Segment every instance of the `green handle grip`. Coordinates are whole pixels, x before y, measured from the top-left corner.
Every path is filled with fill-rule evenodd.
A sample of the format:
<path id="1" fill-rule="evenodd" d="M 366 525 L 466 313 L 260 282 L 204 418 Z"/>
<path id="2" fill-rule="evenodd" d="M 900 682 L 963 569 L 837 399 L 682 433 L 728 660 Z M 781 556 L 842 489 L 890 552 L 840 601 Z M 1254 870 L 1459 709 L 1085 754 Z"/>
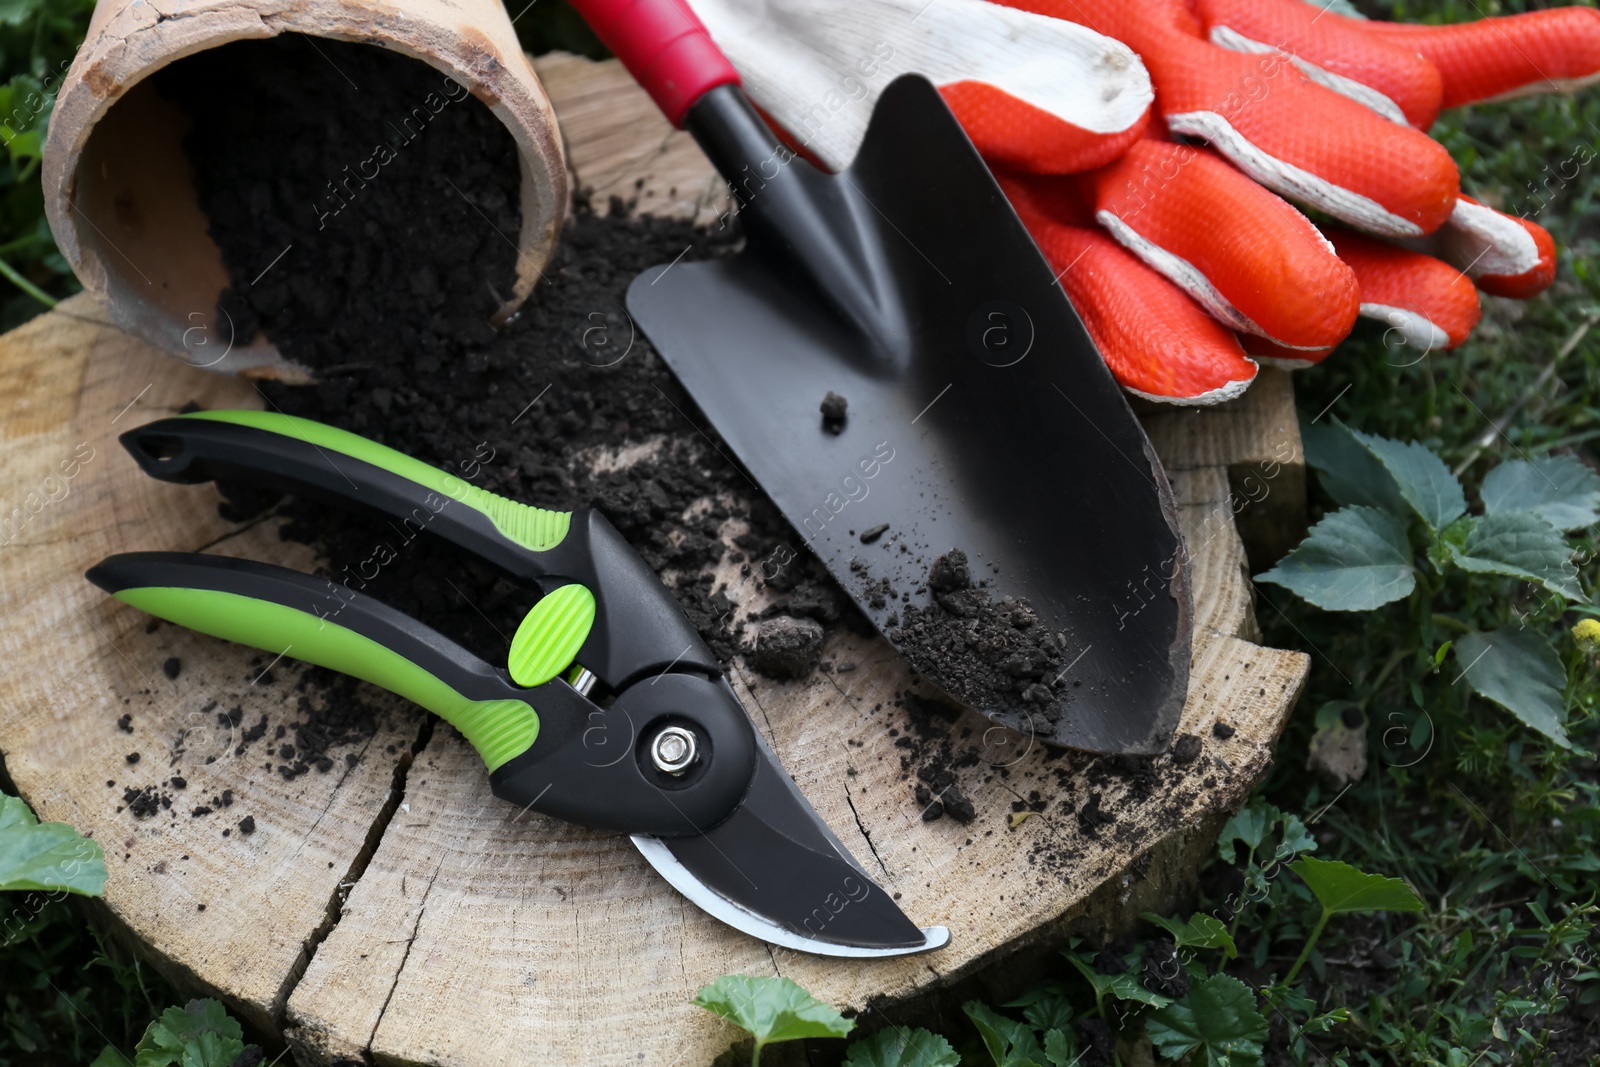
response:
<path id="1" fill-rule="evenodd" d="M 203 633 L 348 674 L 403 696 L 450 722 L 474 746 L 491 772 L 529 748 L 539 735 L 539 717 L 527 700 L 489 665 L 421 623 L 377 601 L 299 572 L 253 561 L 184 553 L 131 553 L 110 558 L 88 571 L 88 578 L 120 600 L 160 618 Z"/>
<path id="2" fill-rule="evenodd" d="M 278 434 L 294 442 L 301 442 L 322 452 L 346 456 L 371 465 L 477 511 L 486 516 L 506 539 L 534 552 L 551 550 L 565 538 L 570 525 L 571 513 L 538 508 L 494 494 L 459 477 L 353 433 L 310 420 L 278 413 L 248 410 L 194 411 L 178 418 L 227 423 Z"/>
<path id="3" fill-rule="evenodd" d="M 494 494 L 455 475 L 344 430 L 271 411 L 203 411 L 157 421 L 124 434 L 123 443 L 147 472 L 165 481 L 187 483 L 238 478 L 294 491 L 312 491 L 379 510 L 404 525 L 443 537 L 497 565 L 515 577 L 539 583 L 548 593 L 528 614 L 513 640 L 509 662 L 513 679 L 527 688 L 544 683 L 568 666 L 588 636 L 596 614 L 596 599 L 587 582 L 589 575 L 572 571 L 572 563 L 589 561 L 578 543 L 559 560 L 550 552 L 569 538 L 572 514 L 533 507 Z"/>

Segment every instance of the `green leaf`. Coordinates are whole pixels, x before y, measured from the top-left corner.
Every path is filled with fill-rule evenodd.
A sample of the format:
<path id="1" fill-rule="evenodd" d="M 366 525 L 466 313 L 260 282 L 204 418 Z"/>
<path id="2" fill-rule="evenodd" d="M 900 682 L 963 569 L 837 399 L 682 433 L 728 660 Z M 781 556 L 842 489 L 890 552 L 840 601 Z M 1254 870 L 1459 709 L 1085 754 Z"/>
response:
<path id="1" fill-rule="evenodd" d="M 1518 510 L 1533 512 L 1560 530 L 1566 531 L 1587 527 L 1600 520 L 1600 476 L 1579 460 L 1569 456 L 1545 456 L 1530 461 L 1516 460 L 1502 463 L 1487 475 L 1480 490 L 1486 514 Z"/>
<path id="2" fill-rule="evenodd" d="M 1512 511 L 1487 515 L 1477 521 L 1467 536 L 1462 548 L 1447 547 L 1451 560 L 1466 571 L 1499 574 L 1534 582 L 1569 600 L 1582 603 L 1587 600 L 1577 582 L 1577 570 L 1571 560 L 1572 551 L 1564 535 L 1547 521 L 1530 512 Z"/>
<path id="3" fill-rule="evenodd" d="M 970 1001 L 963 1005 L 964 1011 L 977 1029 L 985 1047 L 996 1067 L 1044 1067 L 1045 1054 L 1031 1028 L 1021 1022 L 999 1014 L 979 1001 Z"/>
<path id="4" fill-rule="evenodd" d="M 135 1067 L 230 1067 L 245 1050 L 240 1024 L 230 1016 L 218 1001 L 210 998 L 191 1000 L 184 1008 L 170 1007 L 147 1028 L 136 1049 Z"/>
<path id="5" fill-rule="evenodd" d="M 1194 1062 L 1219 1067 L 1255 1067 L 1261 1063 L 1263 1043 L 1268 1034 L 1268 1023 L 1257 1009 L 1254 993 L 1242 982 L 1227 975 L 1213 975 L 1193 983 L 1188 994 L 1180 1001 L 1152 1012 L 1146 1018 L 1146 1031 L 1152 1042 L 1164 1057 L 1175 1060 L 1195 1050 L 1201 1051 Z"/>
<path id="6" fill-rule="evenodd" d="M 1463 668 L 1463 676 L 1476 692 L 1508 710 L 1526 725 L 1548 737 L 1564 748 L 1572 747 L 1563 726 L 1567 717 L 1564 693 L 1566 674 L 1560 658 L 1543 637 L 1529 629 L 1512 626 L 1488 633 L 1470 633 L 1458 639 L 1453 652 Z"/>
<path id="7" fill-rule="evenodd" d="M 767 1044 L 810 1037 L 844 1037 L 854 1028 L 855 1022 L 842 1016 L 829 1005 L 816 999 L 802 987 L 789 978 L 731 975 L 722 977 L 700 989 L 691 1002 L 736 1024 L 754 1036 L 758 1051 Z"/>
<path id="8" fill-rule="evenodd" d="M 1075 1039 L 1060 1029 L 1049 1029 L 1044 1034 L 1044 1050 L 1051 1067 L 1072 1067 L 1078 1060 Z"/>
<path id="9" fill-rule="evenodd" d="M 1273 568 L 1256 579 L 1285 587 L 1314 605 L 1329 610 L 1354 611 L 1369 610 L 1411 594 L 1416 582 L 1404 525 L 1393 515 L 1364 506 L 1349 506 L 1329 514 L 1312 529 L 1305 540 Z"/>
<path id="10" fill-rule="evenodd" d="M 1225 924 L 1215 917 L 1198 911 L 1187 923 L 1146 912 L 1142 915 L 1146 920 L 1161 926 L 1169 932 L 1176 948 L 1222 949 L 1227 959 L 1237 958 L 1237 947 Z"/>
<path id="11" fill-rule="evenodd" d="M 29 21 L 43 6 L 44 0 L 0 0 L 0 25 L 19 26 Z"/>
<path id="12" fill-rule="evenodd" d="M 1289 856 L 1302 852 L 1314 851 L 1319 846 L 1301 819 L 1297 815 L 1290 813 L 1282 816 L 1282 839 L 1279 846 L 1275 851 L 1275 855 L 1278 860 L 1286 860 Z"/>
<path id="13" fill-rule="evenodd" d="M 1133 974 L 1125 972 L 1112 975 L 1101 974 L 1088 962 L 1071 952 L 1062 953 L 1090 983 L 1094 989 L 1097 1001 L 1108 995 L 1117 1000 L 1138 1002 L 1153 1006 L 1160 1006 L 1170 1003 L 1172 999 L 1146 989 Z"/>
<path id="14" fill-rule="evenodd" d="M 1339 505 L 1358 505 L 1376 508 L 1397 515 L 1406 514 L 1406 506 L 1392 477 L 1380 461 L 1367 450 L 1351 431 L 1335 418 L 1326 423 L 1302 423 L 1301 432 L 1306 463 L 1317 469 L 1320 485 Z"/>
<path id="15" fill-rule="evenodd" d="M 1240 862 L 1235 844 L 1242 841 L 1252 853 L 1262 844 L 1271 828 L 1281 817 L 1281 811 L 1266 801 L 1255 801 L 1242 809 L 1225 823 L 1218 840 L 1218 851 L 1221 858 L 1230 864 Z"/>
<path id="16" fill-rule="evenodd" d="M 1466 512 L 1466 500 L 1461 484 L 1436 454 L 1418 442 L 1402 442 L 1355 431 L 1350 432 L 1380 462 L 1393 478 L 1401 496 L 1434 532 L 1440 531 Z"/>
<path id="17" fill-rule="evenodd" d="M 908 1030 L 898 1027 L 892 1027 L 850 1044 L 842 1067 L 958 1067 L 961 1059 L 945 1038 L 920 1028 Z"/>
<path id="18" fill-rule="evenodd" d="M 1347 863 L 1304 857 L 1291 864 L 1291 868 L 1310 888 L 1326 912 L 1330 914 L 1371 911 L 1421 911 L 1424 905 L 1407 884 L 1398 879 L 1363 872 Z"/>
<path id="19" fill-rule="evenodd" d="M 102 895 L 107 875 L 100 846 L 92 840 L 82 837 L 69 825 L 62 823 L 39 823 L 25 802 L 16 797 L 0 794 L 0 890 L 66 891 L 91 896 Z"/>
<path id="20" fill-rule="evenodd" d="M 1327 1012 L 1311 1015 L 1299 1029 L 1297 1036 L 1312 1036 L 1327 1033 L 1335 1027 L 1349 1021 L 1350 1017 L 1349 1009 L 1342 1007 L 1337 1007 Z"/>
<path id="21" fill-rule="evenodd" d="M 98 1056 L 91 1062 L 90 1067 L 134 1067 L 133 1062 L 116 1048 L 108 1044 L 102 1050 Z"/>
<path id="22" fill-rule="evenodd" d="M 1065 984 L 1058 982 L 1051 982 L 1032 989 L 1014 1000 L 1006 1003 L 1004 1007 L 1019 1007 L 1024 1009 L 1023 1016 L 1034 1029 L 1042 1031 L 1054 1029 L 1066 1030 L 1071 1024 L 1074 1016 Z"/>

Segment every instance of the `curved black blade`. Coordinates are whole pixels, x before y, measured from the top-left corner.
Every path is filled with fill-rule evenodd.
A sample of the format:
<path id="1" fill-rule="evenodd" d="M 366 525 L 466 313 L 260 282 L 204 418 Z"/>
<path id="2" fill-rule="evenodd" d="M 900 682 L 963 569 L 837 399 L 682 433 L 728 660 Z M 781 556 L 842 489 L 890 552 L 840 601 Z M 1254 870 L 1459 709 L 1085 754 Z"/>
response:
<path id="1" fill-rule="evenodd" d="M 1186 698 L 1191 626 L 1188 575 L 1175 504 L 1160 461 L 1047 264 L 936 91 L 921 78 L 905 77 L 885 89 L 856 162 L 838 177 L 821 176 L 799 159 L 752 168 L 743 210 L 750 246 L 730 259 L 652 269 L 632 283 L 628 307 L 703 411 L 816 554 L 917 671 L 958 700 L 1035 738 L 1092 751 L 1146 753 L 1165 750 Z M 750 153 L 748 131 L 718 137 L 695 130 L 725 175 L 734 150 Z M 929 585 L 934 563 L 954 549 L 965 553 L 974 586 L 962 589 L 957 567 L 943 566 L 941 590 Z M 830 390 L 849 403 L 843 426 L 826 427 L 817 408 Z M 708 110 L 703 122 L 737 125 Z"/>
<path id="2" fill-rule="evenodd" d="M 814 954 L 859 957 L 909 954 L 941 948 L 950 938 L 945 927 L 918 928 L 865 872 L 820 819 L 763 741 L 749 795 L 729 819 L 701 836 L 661 838 L 640 835 L 632 838 L 642 854 L 671 884 L 709 914 L 763 941 Z"/>

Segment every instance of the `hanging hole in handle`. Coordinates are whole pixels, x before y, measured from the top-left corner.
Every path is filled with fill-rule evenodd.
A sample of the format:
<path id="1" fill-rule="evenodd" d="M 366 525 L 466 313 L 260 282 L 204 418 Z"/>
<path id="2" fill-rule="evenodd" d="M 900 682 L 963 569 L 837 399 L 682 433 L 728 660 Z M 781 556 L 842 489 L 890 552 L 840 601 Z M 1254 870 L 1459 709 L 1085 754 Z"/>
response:
<path id="1" fill-rule="evenodd" d="M 172 463 L 185 453 L 185 442 L 176 435 L 160 433 L 141 433 L 132 439 L 140 457 L 163 465 Z"/>

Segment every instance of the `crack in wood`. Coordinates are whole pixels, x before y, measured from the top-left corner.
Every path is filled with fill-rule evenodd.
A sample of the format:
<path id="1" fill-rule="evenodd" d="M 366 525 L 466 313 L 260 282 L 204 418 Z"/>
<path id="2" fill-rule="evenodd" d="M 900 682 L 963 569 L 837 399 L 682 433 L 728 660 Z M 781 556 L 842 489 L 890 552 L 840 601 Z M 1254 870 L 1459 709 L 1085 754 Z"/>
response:
<path id="1" fill-rule="evenodd" d="M 412 947 L 420 929 L 421 922 L 426 911 L 427 899 L 444 864 L 445 856 L 441 855 L 440 859 L 420 901 L 410 937 L 406 939 L 406 949 L 399 964 L 396 968 L 392 983 L 366 1041 L 366 1049 L 370 1053 L 377 1031 L 381 1024 L 394 994 L 397 989 Z"/>
<path id="2" fill-rule="evenodd" d="M 771 720 L 745 675 L 739 668 L 738 663 L 730 663 L 728 669 L 730 674 L 737 677 L 750 700 L 761 714 L 765 726 L 764 735 L 770 744 L 774 736 L 774 732 Z"/>
<path id="3" fill-rule="evenodd" d="M 848 783 L 844 783 L 843 787 L 846 801 L 850 808 L 858 830 L 866 842 L 885 878 L 892 883 L 894 880 L 886 865 L 879 854 L 875 844 L 872 839 L 856 808 Z"/>
<path id="4" fill-rule="evenodd" d="M 373 820 L 360 848 L 330 895 L 322 919 L 303 941 L 301 950 L 271 1003 L 271 1014 L 281 1028 L 286 1024 L 286 1009 L 288 1001 L 303 978 L 318 950 L 339 923 L 345 902 L 367 869 L 404 798 L 407 777 L 417 755 L 423 751 L 431 740 L 434 732 L 434 717 L 424 716 L 415 739 L 405 755 L 397 761 L 388 795 Z M 294 856 L 298 857 L 305 844 L 327 813 L 353 767 L 348 766 L 330 794 L 328 803 L 296 848 Z M 371 745 L 370 741 L 362 750 L 363 757 Z M 401 972 L 397 969 L 395 979 L 397 984 Z"/>
<path id="5" fill-rule="evenodd" d="M 270 511 L 251 520 L 238 527 L 196 547 L 193 551 L 201 552 L 246 533 L 275 517 Z"/>

